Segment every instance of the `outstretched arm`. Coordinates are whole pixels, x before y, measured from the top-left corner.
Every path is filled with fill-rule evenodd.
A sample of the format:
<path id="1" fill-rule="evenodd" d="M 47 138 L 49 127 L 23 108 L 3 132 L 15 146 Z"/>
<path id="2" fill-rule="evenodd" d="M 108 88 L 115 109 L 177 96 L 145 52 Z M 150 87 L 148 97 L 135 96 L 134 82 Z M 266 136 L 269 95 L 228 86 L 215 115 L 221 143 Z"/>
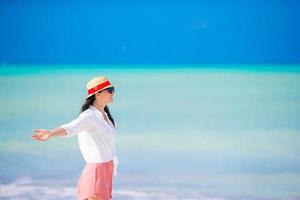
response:
<path id="1" fill-rule="evenodd" d="M 65 129 L 60 127 L 55 129 L 54 129 L 50 131 L 45 129 L 40 129 L 32 130 L 37 134 L 33 134 L 32 137 L 33 140 L 42 141 L 46 141 L 51 138 L 54 137 L 58 136 L 62 136 L 67 135 L 67 133 Z"/>
<path id="2" fill-rule="evenodd" d="M 39 141 L 45 141 L 53 137 L 60 136 L 73 136 L 79 133 L 88 127 L 93 125 L 93 117 L 91 113 L 89 112 L 84 112 L 80 114 L 79 117 L 70 122 L 50 131 L 45 129 L 40 129 L 32 130 L 37 133 L 32 135 L 32 139 Z"/>

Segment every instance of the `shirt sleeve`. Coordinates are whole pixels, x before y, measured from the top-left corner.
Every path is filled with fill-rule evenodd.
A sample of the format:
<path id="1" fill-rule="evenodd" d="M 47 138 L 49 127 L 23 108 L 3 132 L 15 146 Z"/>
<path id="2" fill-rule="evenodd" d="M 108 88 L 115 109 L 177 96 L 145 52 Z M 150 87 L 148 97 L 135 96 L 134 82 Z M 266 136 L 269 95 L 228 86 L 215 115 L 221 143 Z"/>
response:
<path id="1" fill-rule="evenodd" d="M 70 122 L 62 125 L 60 127 L 66 130 L 67 133 L 68 134 L 62 137 L 70 137 L 76 135 L 82 131 L 88 129 L 88 128 L 91 123 L 91 113 L 84 113 L 86 112 L 82 113 L 77 118 Z"/>

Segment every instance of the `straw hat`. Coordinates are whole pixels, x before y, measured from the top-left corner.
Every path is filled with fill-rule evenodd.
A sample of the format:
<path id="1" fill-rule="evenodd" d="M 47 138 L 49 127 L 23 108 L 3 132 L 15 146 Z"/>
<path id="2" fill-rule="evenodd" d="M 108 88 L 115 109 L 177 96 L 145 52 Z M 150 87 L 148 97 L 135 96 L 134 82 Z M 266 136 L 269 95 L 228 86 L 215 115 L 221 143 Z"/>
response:
<path id="1" fill-rule="evenodd" d="M 94 94 L 100 91 L 108 88 L 113 86 L 106 77 L 102 76 L 98 77 L 96 77 L 91 79 L 86 85 L 86 87 L 88 95 L 86 98 L 88 98 Z"/>

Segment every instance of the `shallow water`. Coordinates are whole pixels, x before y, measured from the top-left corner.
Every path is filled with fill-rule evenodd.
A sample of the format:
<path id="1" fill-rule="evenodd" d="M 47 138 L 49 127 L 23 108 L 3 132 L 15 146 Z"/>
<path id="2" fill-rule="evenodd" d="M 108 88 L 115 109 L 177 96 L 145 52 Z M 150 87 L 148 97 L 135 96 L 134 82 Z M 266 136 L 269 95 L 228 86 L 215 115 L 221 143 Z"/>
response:
<path id="1" fill-rule="evenodd" d="M 299 157 L 300 149 L 300 74 L 298 68 L 291 68 L 245 66 L 232 68 L 195 68 L 187 69 L 169 68 L 161 69 L 157 66 L 153 68 L 125 67 L 114 68 L 93 66 L 88 68 L 82 68 L 73 66 L 47 67 L 1 66 L 0 71 L 1 110 L 0 121 L 0 199 L 74 199 L 76 183 L 84 164 L 75 137 L 67 139 L 56 138 L 45 143 L 38 143 L 31 140 L 32 129 L 39 128 L 51 129 L 71 120 L 77 116 L 82 102 L 85 96 L 85 83 L 91 78 L 98 75 L 107 75 L 116 87 L 114 103 L 109 107 L 118 125 L 118 149 L 120 160 L 119 174 L 114 183 L 114 199 L 120 200 L 131 199 L 231 199 L 235 200 L 254 199 L 300 199 L 300 161 Z"/>

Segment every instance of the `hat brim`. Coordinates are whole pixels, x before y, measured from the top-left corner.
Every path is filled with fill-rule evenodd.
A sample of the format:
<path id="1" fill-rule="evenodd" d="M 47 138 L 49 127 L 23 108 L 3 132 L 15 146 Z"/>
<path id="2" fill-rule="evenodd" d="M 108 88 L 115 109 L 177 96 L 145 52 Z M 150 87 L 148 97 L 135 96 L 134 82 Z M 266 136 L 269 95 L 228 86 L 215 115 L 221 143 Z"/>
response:
<path id="1" fill-rule="evenodd" d="M 86 98 L 87 99 L 96 93 L 97 93 L 111 87 L 114 87 L 114 85 L 110 85 L 108 86 L 107 86 L 99 90 L 98 90 L 93 93 L 88 95 Z"/>

